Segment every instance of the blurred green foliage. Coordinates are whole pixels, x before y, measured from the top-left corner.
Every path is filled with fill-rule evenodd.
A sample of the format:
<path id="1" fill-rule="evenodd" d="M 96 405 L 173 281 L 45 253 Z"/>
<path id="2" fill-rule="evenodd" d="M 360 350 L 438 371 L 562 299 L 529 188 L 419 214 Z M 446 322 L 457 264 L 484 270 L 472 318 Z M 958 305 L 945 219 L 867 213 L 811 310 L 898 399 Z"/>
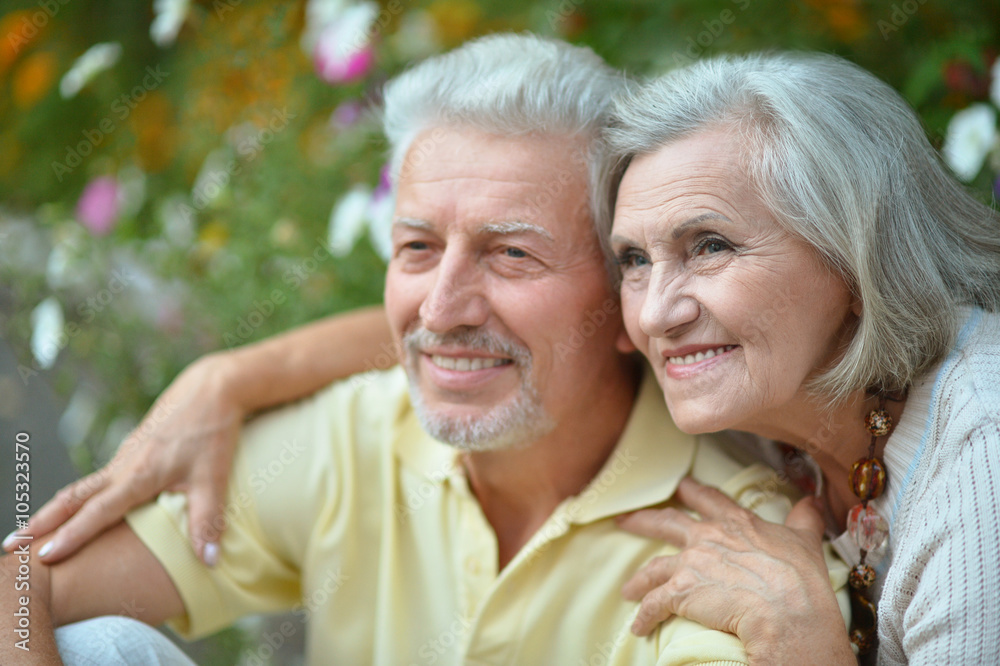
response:
<path id="1" fill-rule="evenodd" d="M 331 210 L 351 187 L 375 188 L 387 151 L 373 114 L 381 83 L 413 61 L 493 30 L 530 30 L 590 45 L 613 64 L 637 75 L 658 72 L 707 54 L 777 48 L 812 49 L 839 53 L 878 74 L 906 95 L 922 115 L 932 141 L 939 145 L 954 111 L 987 98 L 990 67 L 1000 43 L 1000 4 L 994 1 L 858 0 L 645 0 L 636 2 L 483 0 L 381 1 L 373 42 L 374 66 L 357 81 L 333 84 L 321 80 L 299 42 L 308 22 L 306 3 L 215 0 L 170 3 L 183 12 L 177 40 L 160 47 L 150 37 L 153 3 L 127 0 L 8 0 L 0 5 L 0 331 L 18 352 L 24 381 L 51 381 L 66 397 L 77 395 L 90 413 L 71 422 L 67 437 L 82 468 L 102 460 L 182 366 L 207 351 L 254 341 L 318 317 L 381 299 L 383 262 L 365 238 L 347 256 L 333 258 L 325 250 Z M 76 205 L 87 185 L 104 176 L 116 179 L 124 200 L 108 234 L 95 233 L 82 223 Z M 67 99 L 59 94 L 60 79 L 86 50 L 100 41 L 121 44 L 121 58 Z M 47 369 L 31 348 L 36 306 L 51 296 L 65 320 L 53 367 Z M 991 196 L 992 178 L 986 169 L 972 185 L 985 200 Z M 205 191 L 196 180 L 212 173 L 224 179 Z"/>

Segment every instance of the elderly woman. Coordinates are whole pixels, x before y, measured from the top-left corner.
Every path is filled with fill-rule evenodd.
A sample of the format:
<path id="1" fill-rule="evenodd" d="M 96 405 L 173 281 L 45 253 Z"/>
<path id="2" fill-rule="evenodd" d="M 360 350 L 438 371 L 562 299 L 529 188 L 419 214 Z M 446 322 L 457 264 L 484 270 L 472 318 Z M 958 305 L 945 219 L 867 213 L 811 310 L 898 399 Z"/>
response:
<path id="1" fill-rule="evenodd" d="M 719 493 L 688 481 L 680 492 L 702 520 L 672 509 L 642 511 L 622 519 L 622 527 L 680 545 L 681 554 L 652 561 L 623 590 L 644 604 L 633 631 L 643 634 L 672 612 L 738 635 L 756 657 L 775 663 L 829 644 L 847 661 L 876 644 L 882 663 L 982 662 L 1000 643 L 1000 574 L 995 564 L 1000 541 L 1000 323 L 1000 229 L 996 214 L 969 198 L 941 167 L 911 110 L 890 88 L 845 61 L 825 56 L 773 55 L 703 61 L 642 86 L 619 101 L 610 143 L 621 156 L 612 243 L 621 265 L 623 315 L 634 343 L 649 359 L 677 425 L 691 433 L 731 429 L 753 434 L 747 444 L 815 496 L 837 547 L 852 568 L 854 627 L 846 633 L 815 544 L 808 531 L 758 521 Z M 272 381 L 259 381 L 235 396 L 211 387 L 221 362 L 217 357 L 188 370 L 170 391 L 189 406 L 156 423 L 155 438 L 136 439 L 104 473 L 78 483 L 32 521 L 35 534 L 51 531 L 97 494 L 105 511 L 83 511 L 60 531 L 52 560 L 66 556 L 95 531 L 165 486 L 227 468 L 232 445 L 174 459 L 174 451 L 219 435 L 228 444 L 241 414 L 275 400 Z M 369 314 L 327 325 L 344 345 L 362 348 L 382 338 L 380 315 Z M 192 524 L 210 524 L 215 489 L 192 498 Z M 199 538 L 195 549 L 207 559 L 216 535 Z M 312 379 L 285 386 L 288 393 L 306 393 Z M 323 381 L 357 367 L 322 368 Z M 277 351 L 276 341 L 255 350 L 260 360 Z M 127 480 L 136 470 L 146 470 L 141 489 Z M 198 433 L 189 431 L 195 409 L 202 412 Z M 163 450 L 148 443 L 160 437 L 171 444 Z"/>
<path id="2" fill-rule="evenodd" d="M 707 60 L 659 78 L 619 100 L 610 140 L 624 167 L 610 238 L 622 268 L 621 304 L 629 336 L 650 361 L 677 426 L 689 433 L 734 429 L 785 444 L 761 447 L 793 478 L 817 492 L 838 551 L 852 566 L 854 624 L 848 639 L 865 653 L 878 638 L 880 663 L 982 663 L 1000 644 L 1000 399 L 1000 221 L 992 210 L 972 200 L 945 172 L 908 106 L 891 88 L 846 61 L 823 55 L 767 55 Z M 644 632 L 671 612 L 734 632 L 766 653 L 791 640 L 808 645 L 826 632 L 844 632 L 829 619 L 834 597 L 805 598 L 788 589 L 789 568 L 805 578 L 826 576 L 795 545 L 803 540 L 795 530 L 759 522 L 717 493 L 688 488 L 686 494 L 705 522 L 671 509 L 633 516 L 622 522 L 637 532 L 656 534 L 685 548 L 681 554 L 653 562 L 625 588 L 627 594 L 646 597 L 635 631 Z M 807 452 L 819 467 L 810 475 L 795 450 Z"/>

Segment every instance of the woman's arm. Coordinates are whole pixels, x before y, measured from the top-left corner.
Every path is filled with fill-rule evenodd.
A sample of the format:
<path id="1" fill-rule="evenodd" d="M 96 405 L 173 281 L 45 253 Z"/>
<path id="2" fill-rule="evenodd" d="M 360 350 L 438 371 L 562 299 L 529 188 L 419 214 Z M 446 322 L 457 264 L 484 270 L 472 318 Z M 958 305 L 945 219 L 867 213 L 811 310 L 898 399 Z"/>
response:
<path id="1" fill-rule="evenodd" d="M 189 496 L 190 537 L 196 554 L 211 567 L 218 555 L 218 540 L 225 524 L 221 512 L 230 468 L 242 421 L 253 412 L 307 396 L 331 382 L 363 371 L 390 368 L 397 360 L 387 321 L 381 306 L 333 316 L 276 337 L 230 351 L 211 353 L 188 366 L 169 386 L 105 467 L 63 488 L 32 517 L 27 528 L 18 532 L 41 536 L 58 529 L 40 559 L 50 564 L 64 559 L 107 528 L 119 522 L 129 510 L 156 497 L 163 490 L 185 491 Z M 2 544 L 7 551 L 14 545 L 10 537 Z"/>

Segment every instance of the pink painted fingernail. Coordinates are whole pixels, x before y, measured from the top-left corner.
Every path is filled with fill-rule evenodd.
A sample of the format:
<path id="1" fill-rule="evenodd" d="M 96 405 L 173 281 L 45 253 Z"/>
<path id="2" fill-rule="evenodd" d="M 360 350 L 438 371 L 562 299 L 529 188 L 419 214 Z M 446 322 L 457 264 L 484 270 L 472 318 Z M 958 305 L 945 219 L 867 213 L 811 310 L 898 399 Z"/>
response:
<path id="1" fill-rule="evenodd" d="M 203 562 L 210 568 L 215 567 L 218 561 L 219 553 L 219 547 L 217 543 L 213 542 L 209 542 L 204 545 L 203 550 Z"/>
<path id="2" fill-rule="evenodd" d="M 55 545 L 55 541 L 50 541 L 44 545 L 39 551 L 39 557 L 43 558 L 53 551 Z"/>

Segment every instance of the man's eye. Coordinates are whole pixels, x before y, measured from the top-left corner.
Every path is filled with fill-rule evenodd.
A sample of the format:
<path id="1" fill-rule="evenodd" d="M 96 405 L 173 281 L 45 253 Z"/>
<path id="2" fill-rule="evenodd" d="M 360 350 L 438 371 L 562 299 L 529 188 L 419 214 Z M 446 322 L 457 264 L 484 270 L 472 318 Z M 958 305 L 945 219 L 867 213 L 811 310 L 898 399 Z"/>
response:
<path id="1" fill-rule="evenodd" d="M 404 244 L 403 248 L 408 250 L 421 251 L 428 249 L 427 243 L 422 241 L 412 241 Z"/>
<path id="2" fill-rule="evenodd" d="M 519 248 L 513 247 L 507 247 L 504 251 L 505 255 L 512 258 L 525 258 L 529 255 L 525 252 Z"/>

